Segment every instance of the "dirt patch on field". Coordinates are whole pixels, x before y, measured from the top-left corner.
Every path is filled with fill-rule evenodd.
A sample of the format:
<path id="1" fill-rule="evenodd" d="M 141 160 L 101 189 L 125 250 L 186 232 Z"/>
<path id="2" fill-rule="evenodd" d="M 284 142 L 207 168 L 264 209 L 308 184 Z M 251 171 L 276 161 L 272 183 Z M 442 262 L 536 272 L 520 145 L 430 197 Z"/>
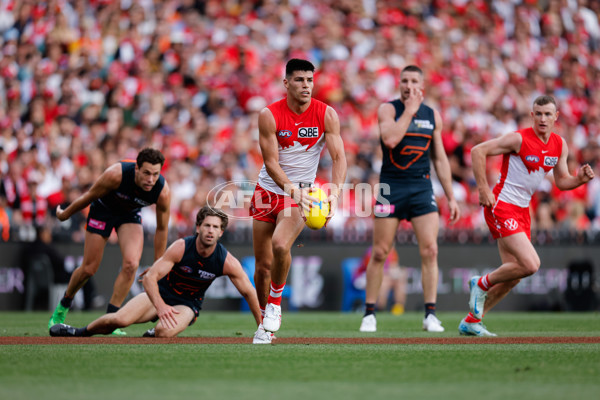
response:
<path id="1" fill-rule="evenodd" d="M 319 344 L 353 344 L 357 345 L 364 344 L 432 344 L 436 345 L 469 344 L 532 344 L 581 343 L 585 344 L 600 343 L 600 337 L 512 337 L 480 338 L 476 337 L 468 338 L 463 337 L 453 338 L 336 338 L 314 337 L 310 338 L 284 337 L 273 341 L 272 345 L 283 344 L 300 344 L 304 345 Z M 176 338 L 112 337 L 98 336 L 94 337 L 78 337 L 74 338 L 60 337 L 0 337 L 0 345 L 42 345 L 65 344 L 252 344 L 252 338 L 242 337 L 184 337 Z"/>

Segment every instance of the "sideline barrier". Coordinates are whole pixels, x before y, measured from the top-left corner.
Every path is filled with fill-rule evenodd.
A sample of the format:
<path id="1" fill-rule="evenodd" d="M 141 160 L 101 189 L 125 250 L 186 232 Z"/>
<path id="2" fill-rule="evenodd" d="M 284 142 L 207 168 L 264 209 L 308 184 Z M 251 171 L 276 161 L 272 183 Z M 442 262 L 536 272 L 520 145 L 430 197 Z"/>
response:
<path id="1" fill-rule="evenodd" d="M 346 245 L 304 241 L 302 246 L 295 246 L 292 250 L 292 265 L 288 278 L 289 296 L 284 299 L 283 307 L 289 310 L 320 310 L 339 311 L 348 307 L 344 303 L 347 287 L 342 266 L 347 258 L 361 257 L 369 244 L 358 244 Z M 565 296 L 569 272 L 568 266 L 572 263 L 587 260 L 592 263 L 594 273 L 588 275 L 596 279 L 600 276 L 599 271 L 600 247 L 589 245 L 555 245 L 551 246 L 536 246 L 543 264 L 536 274 L 525 279 L 497 306 L 498 310 L 514 311 L 549 310 L 571 310 Z M 468 280 L 472 275 L 485 273 L 500 264 L 500 259 L 495 245 L 443 245 L 439 246 L 440 279 L 438 289 L 438 311 L 463 311 L 467 309 L 468 295 Z M 25 306 L 25 270 L 19 265 L 20 243 L 0 243 L 0 310 L 23 310 Z M 408 275 L 406 311 L 421 310 L 423 301 L 420 277 L 420 260 L 417 246 L 400 244 L 397 248 L 401 264 L 405 266 Z M 114 282 L 122 262 L 118 245 L 108 244 L 101 265 L 94 279 L 97 293 L 106 299 L 110 298 Z M 228 279 L 224 277 L 216 280 L 207 293 L 204 310 L 240 310 L 242 298 Z M 65 267 L 70 273 L 82 259 L 83 244 L 57 243 L 55 248 L 65 256 Z M 252 245 L 224 244 L 239 260 L 244 260 L 248 269 L 253 255 Z M 146 246 L 142 255 L 140 271 L 152 264 L 153 246 Z M 132 296 L 142 290 L 137 281 L 132 288 Z M 598 281 L 590 286 L 597 289 Z M 597 298 L 598 293 L 594 292 L 592 297 Z"/>

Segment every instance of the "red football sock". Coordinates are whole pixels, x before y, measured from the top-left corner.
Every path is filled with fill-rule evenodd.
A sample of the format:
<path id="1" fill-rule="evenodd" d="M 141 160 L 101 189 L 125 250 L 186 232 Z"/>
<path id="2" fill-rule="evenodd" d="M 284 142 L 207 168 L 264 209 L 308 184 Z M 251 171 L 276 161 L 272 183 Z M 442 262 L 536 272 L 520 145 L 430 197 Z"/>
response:
<path id="1" fill-rule="evenodd" d="M 473 315 L 470 311 L 465 319 L 465 322 L 470 323 L 476 323 L 481 322 L 481 319 L 479 319 L 473 316 Z"/>
<path id="2" fill-rule="evenodd" d="M 274 304 L 277 305 L 281 306 L 282 295 L 285 285 L 285 281 L 283 284 L 279 285 L 275 284 L 271 281 L 270 289 L 270 293 L 268 299 L 268 303 Z"/>
<path id="3" fill-rule="evenodd" d="M 481 277 L 478 281 L 477 283 L 480 288 L 485 291 L 487 291 L 493 286 L 489 281 L 489 274 L 485 274 L 487 275 Z"/>

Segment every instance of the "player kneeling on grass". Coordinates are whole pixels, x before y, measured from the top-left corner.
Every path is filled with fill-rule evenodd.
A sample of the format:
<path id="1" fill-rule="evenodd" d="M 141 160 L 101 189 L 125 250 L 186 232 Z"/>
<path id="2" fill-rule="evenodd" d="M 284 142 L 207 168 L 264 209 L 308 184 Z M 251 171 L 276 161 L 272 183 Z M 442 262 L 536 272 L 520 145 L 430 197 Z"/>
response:
<path id="1" fill-rule="evenodd" d="M 65 324 L 54 324 L 49 331 L 51 336 L 89 336 L 97 334 L 110 334 L 113 330 L 135 324 L 158 320 L 153 334 L 143 336 L 175 337 L 197 319 L 205 293 L 215 279 L 226 274 L 247 301 L 258 325 L 261 323 L 261 315 L 256 292 L 239 261 L 218 242 L 228 223 L 228 218 L 222 211 L 205 206 L 196 215 L 196 235 L 176 240 L 145 274 L 142 281 L 145 292 L 136 296 L 117 312 L 104 315 L 83 328 L 75 328 Z"/>

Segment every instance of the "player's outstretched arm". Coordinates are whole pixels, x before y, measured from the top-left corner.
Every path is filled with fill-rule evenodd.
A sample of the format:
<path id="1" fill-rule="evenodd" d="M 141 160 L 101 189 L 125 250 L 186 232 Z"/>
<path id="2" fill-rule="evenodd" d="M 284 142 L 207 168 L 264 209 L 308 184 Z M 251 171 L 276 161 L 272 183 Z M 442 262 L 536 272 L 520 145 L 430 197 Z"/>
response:
<path id="1" fill-rule="evenodd" d="M 262 321 L 262 317 L 256 291 L 249 279 L 246 273 L 243 269 L 239 260 L 230 253 L 228 253 L 224 265 L 223 273 L 229 277 L 231 281 L 240 293 L 247 301 L 256 321 L 257 327 Z"/>
<path id="2" fill-rule="evenodd" d="M 89 205 L 95 200 L 118 188 L 121 182 L 122 174 L 122 168 L 120 163 L 116 163 L 106 169 L 88 191 L 80 196 L 64 210 L 59 206 L 57 206 L 56 213 L 57 217 L 60 221 L 64 221 L 70 218 L 74 214 L 82 210 Z"/>

